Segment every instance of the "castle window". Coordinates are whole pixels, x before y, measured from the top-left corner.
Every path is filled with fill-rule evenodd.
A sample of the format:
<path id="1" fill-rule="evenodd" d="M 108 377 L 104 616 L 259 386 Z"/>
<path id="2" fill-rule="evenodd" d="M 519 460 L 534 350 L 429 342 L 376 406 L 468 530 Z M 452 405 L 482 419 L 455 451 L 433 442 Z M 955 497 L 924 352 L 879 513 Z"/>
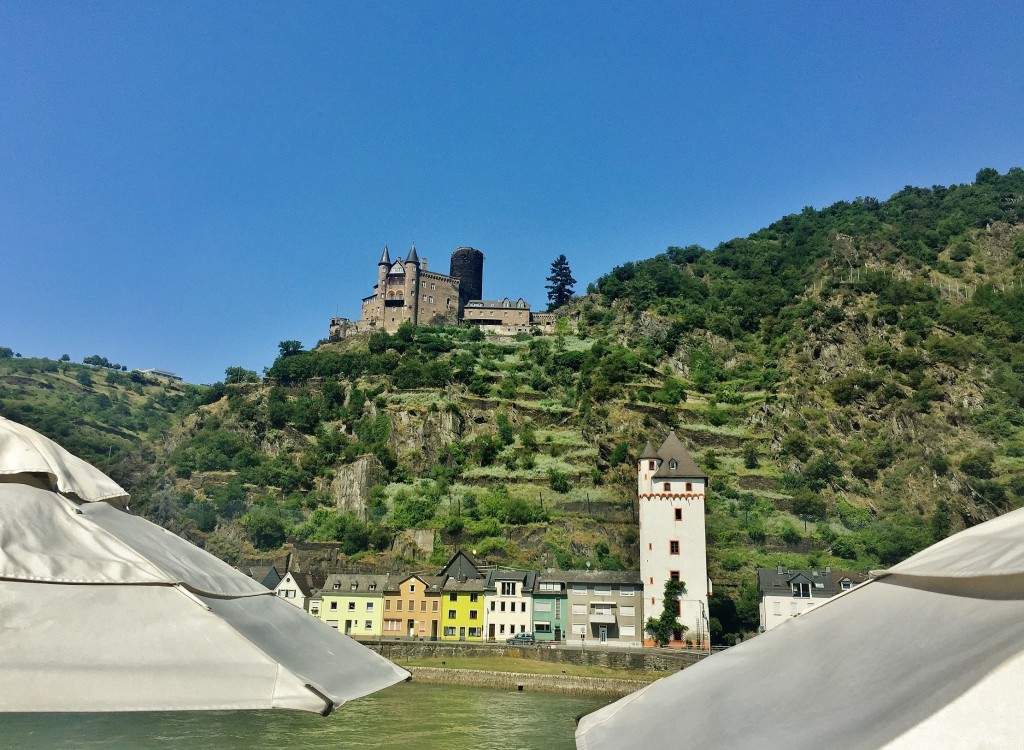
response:
<path id="1" fill-rule="evenodd" d="M 677 468 L 678 464 L 676 460 L 672 459 L 669 464 L 669 468 L 673 470 Z"/>
<path id="2" fill-rule="evenodd" d="M 669 544 L 670 548 L 670 555 L 678 555 L 680 549 L 678 540 L 671 540 Z"/>
<path id="3" fill-rule="evenodd" d="M 436 290 L 436 285 L 433 283 L 430 284 L 430 289 L 432 290 Z"/>
<path id="4" fill-rule="evenodd" d="M 692 483 L 688 481 L 685 485 L 685 489 L 687 492 L 691 492 L 693 488 Z"/>
<path id="5" fill-rule="evenodd" d="M 680 579 L 680 575 L 679 571 L 670 571 L 670 580 L 675 581 L 679 581 Z"/>
<path id="6" fill-rule="evenodd" d="M 663 491 L 668 492 L 671 490 L 671 484 L 670 482 L 666 482 L 664 483 L 663 484 Z"/>
<path id="7" fill-rule="evenodd" d="M 429 296 L 429 303 L 431 303 L 431 305 L 434 301 L 433 296 Z"/>
<path id="8" fill-rule="evenodd" d="M 680 508 L 675 508 L 674 511 L 674 516 L 676 521 L 681 521 L 682 519 L 682 509 Z"/>
<path id="9" fill-rule="evenodd" d="M 655 462 L 652 460 L 648 462 L 648 469 L 650 470 L 654 470 L 655 468 Z"/>

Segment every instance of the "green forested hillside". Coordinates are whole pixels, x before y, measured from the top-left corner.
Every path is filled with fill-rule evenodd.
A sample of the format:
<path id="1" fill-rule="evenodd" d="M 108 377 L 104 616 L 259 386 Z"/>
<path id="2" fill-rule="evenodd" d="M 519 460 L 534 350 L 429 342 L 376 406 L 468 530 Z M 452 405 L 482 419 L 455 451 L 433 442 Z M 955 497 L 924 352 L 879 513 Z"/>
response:
<path id="1" fill-rule="evenodd" d="M 143 443 L 153 452 L 142 509 L 232 561 L 296 551 L 314 564 L 414 568 L 443 560 L 456 545 L 474 550 L 483 561 L 546 567 L 632 567 L 637 561 L 634 460 L 645 443 L 675 429 L 712 480 L 708 503 L 709 560 L 716 591 L 714 611 L 726 635 L 751 627 L 753 569 L 781 561 L 790 566 L 884 567 L 963 527 L 1019 506 L 1024 496 L 1024 278 L 1024 170 L 1002 174 L 983 169 L 973 185 L 904 189 L 886 201 L 864 198 L 786 217 L 765 229 L 710 250 L 676 246 L 649 260 L 623 265 L 596 281 L 586 295 L 561 308 L 556 335 L 496 340 L 469 329 L 406 328 L 306 350 L 287 341 L 262 382 L 240 368 L 228 368 L 226 384 L 186 397 L 207 400 L 169 429 L 148 432 Z"/>

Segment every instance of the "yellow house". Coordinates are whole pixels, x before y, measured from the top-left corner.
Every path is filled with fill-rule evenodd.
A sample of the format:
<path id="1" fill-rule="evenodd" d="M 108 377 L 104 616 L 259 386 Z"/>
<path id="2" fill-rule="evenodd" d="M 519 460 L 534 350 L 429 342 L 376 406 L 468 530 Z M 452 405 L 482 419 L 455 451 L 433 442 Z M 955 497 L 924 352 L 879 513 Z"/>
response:
<path id="1" fill-rule="evenodd" d="M 441 623 L 441 589 L 444 579 L 437 576 L 410 574 L 386 588 L 384 598 L 383 637 L 401 637 L 437 640 L 440 634 Z"/>
<path id="2" fill-rule="evenodd" d="M 322 590 L 317 616 L 329 625 L 354 638 L 377 638 L 381 637 L 384 608 L 384 595 L 388 580 L 388 575 L 360 574 L 333 574 L 328 577 Z"/>
<path id="3" fill-rule="evenodd" d="M 460 581 L 456 578 L 448 578 L 441 591 L 441 613 L 442 641 L 470 641 L 483 642 L 484 595 L 484 578 L 472 578 Z"/>

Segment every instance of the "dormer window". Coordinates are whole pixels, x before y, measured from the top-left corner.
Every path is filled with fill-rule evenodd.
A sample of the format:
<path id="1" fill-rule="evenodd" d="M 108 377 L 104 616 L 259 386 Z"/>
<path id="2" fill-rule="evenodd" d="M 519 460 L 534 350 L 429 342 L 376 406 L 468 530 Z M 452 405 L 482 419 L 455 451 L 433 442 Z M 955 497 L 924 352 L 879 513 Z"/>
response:
<path id="1" fill-rule="evenodd" d="M 376 586 L 377 587 L 375 583 L 370 583 L 368 587 L 370 591 L 376 590 Z"/>
<path id="2" fill-rule="evenodd" d="M 678 467 L 678 463 L 675 459 L 671 459 L 669 465 L 670 470 L 674 470 Z"/>
<path id="3" fill-rule="evenodd" d="M 799 598 L 811 598 L 810 583 L 806 582 L 794 582 L 792 585 L 793 596 Z"/>
<path id="4" fill-rule="evenodd" d="M 335 590 L 339 590 L 340 588 L 340 583 L 334 583 L 333 585 L 333 589 Z"/>
<path id="5" fill-rule="evenodd" d="M 350 590 L 354 591 L 358 589 L 358 583 L 353 581 L 350 585 Z"/>

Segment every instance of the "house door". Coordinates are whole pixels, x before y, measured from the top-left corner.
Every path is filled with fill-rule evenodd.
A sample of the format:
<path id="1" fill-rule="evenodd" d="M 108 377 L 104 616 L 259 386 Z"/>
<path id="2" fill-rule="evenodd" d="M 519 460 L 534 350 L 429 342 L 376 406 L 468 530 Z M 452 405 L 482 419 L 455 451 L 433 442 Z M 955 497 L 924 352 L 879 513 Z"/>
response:
<path id="1" fill-rule="evenodd" d="M 352 622 L 351 620 L 346 620 L 345 623 L 344 632 L 347 636 L 351 634 Z"/>
<path id="2" fill-rule="evenodd" d="M 415 636 L 415 621 L 411 619 L 407 621 L 407 625 L 408 635 L 411 638 Z"/>
<path id="3" fill-rule="evenodd" d="M 464 641 L 465 640 L 466 632 L 466 628 L 464 627 L 460 627 L 459 630 L 459 637 L 460 641 Z"/>
<path id="4" fill-rule="evenodd" d="M 489 627 L 489 632 L 488 636 L 489 640 L 494 641 L 495 639 L 495 624 L 490 622 Z"/>
<path id="5" fill-rule="evenodd" d="M 599 629 L 599 642 L 603 644 L 607 643 L 608 630 L 606 626 L 601 626 Z"/>
<path id="6" fill-rule="evenodd" d="M 554 640 L 559 643 L 562 639 L 562 631 L 560 626 L 556 626 L 554 630 Z"/>
<path id="7" fill-rule="evenodd" d="M 431 640 L 437 640 L 438 634 L 438 622 L 435 620 L 431 622 Z"/>

